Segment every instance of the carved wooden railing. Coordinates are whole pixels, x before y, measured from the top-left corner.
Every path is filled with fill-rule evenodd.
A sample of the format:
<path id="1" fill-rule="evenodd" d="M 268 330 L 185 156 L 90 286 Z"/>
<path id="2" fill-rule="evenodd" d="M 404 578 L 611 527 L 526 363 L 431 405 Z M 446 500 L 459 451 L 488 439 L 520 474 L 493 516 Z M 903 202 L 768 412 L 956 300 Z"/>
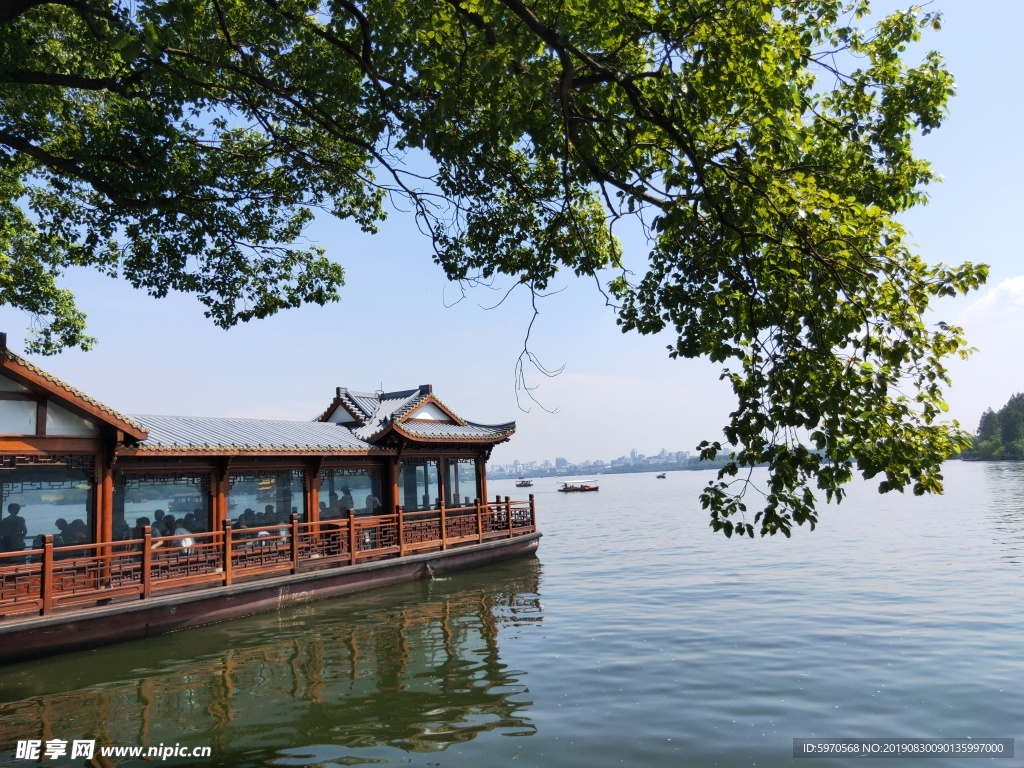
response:
<path id="1" fill-rule="evenodd" d="M 535 503 L 532 494 L 527 501 L 512 501 L 507 497 L 460 507 L 405 512 L 400 505 L 393 514 L 365 516 L 301 523 L 294 514 L 288 523 L 235 530 L 228 522 L 221 531 L 155 537 L 147 526 L 141 539 L 55 547 L 53 536 L 43 536 L 42 548 L 0 553 L 0 618 L 18 614 L 47 615 L 65 610 L 261 579 L 286 574 L 349 566 L 363 562 L 443 550 L 527 534 L 536 530 Z"/>

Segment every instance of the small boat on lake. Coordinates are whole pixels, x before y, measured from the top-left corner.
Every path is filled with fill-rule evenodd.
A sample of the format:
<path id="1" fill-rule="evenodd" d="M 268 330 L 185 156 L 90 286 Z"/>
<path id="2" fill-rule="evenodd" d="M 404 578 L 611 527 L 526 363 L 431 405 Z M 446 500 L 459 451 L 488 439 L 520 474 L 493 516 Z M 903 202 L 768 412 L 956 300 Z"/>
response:
<path id="1" fill-rule="evenodd" d="M 169 502 L 167 511 L 172 513 L 179 514 L 202 510 L 206 503 L 201 494 L 185 494 L 174 496 Z"/>
<path id="2" fill-rule="evenodd" d="M 665 479 L 667 478 L 667 474 L 665 473 L 660 473 L 656 475 L 656 479 Z"/>
<path id="3" fill-rule="evenodd" d="M 521 476 L 515 485 L 518 489 L 519 488 L 533 487 L 533 481 L 522 477 Z"/>
<path id="4" fill-rule="evenodd" d="M 572 492 L 583 492 L 598 491 L 600 486 L 586 482 L 584 483 L 563 483 L 561 488 L 556 489 L 559 491 L 567 493 Z"/>

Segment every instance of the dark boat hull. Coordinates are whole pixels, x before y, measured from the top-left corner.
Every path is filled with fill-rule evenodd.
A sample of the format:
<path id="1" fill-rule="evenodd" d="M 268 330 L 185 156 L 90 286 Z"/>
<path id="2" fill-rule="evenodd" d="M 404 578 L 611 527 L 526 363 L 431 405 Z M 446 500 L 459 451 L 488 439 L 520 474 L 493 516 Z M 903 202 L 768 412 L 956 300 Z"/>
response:
<path id="1" fill-rule="evenodd" d="M 471 568 L 536 552 L 541 534 L 537 532 L 514 538 L 396 559 L 367 562 L 348 567 L 288 575 L 200 591 L 165 595 L 144 600 L 39 617 L 11 617 L 0 621 L 0 663 L 7 663 L 195 627 L 252 614 L 274 611 L 301 603 L 338 596 Z"/>

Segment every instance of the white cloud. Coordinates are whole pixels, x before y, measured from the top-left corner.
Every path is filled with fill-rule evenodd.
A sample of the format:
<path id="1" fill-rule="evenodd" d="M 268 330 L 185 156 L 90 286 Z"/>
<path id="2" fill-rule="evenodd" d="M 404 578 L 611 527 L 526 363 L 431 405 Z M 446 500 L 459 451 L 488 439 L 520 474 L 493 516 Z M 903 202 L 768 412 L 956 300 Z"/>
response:
<path id="1" fill-rule="evenodd" d="M 990 288 L 981 296 L 963 310 L 961 314 L 961 322 L 965 324 L 973 324 L 979 321 L 983 322 L 994 319 L 1004 320 L 1019 314 L 1024 314 L 1024 274 L 1014 277 L 1005 279 L 996 285 Z"/>
<path id="2" fill-rule="evenodd" d="M 960 312 L 957 321 L 963 328 L 969 344 L 978 349 L 978 353 L 965 362 L 954 360 L 949 365 L 954 384 L 948 393 L 952 416 L 959 419 L 964 426 L 972 430 L 977 426 L 981 413 L 987 408 L 999 409 L 1015 392 L 1024 391 L 1024 274 L 1004 279 L 990 288 Z"/>

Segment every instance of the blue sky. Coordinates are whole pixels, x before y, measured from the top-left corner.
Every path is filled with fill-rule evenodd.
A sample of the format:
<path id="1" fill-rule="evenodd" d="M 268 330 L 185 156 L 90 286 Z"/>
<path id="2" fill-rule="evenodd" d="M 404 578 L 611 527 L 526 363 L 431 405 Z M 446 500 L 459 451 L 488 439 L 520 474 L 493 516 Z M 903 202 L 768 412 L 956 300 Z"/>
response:
<path id="1" fill-rule="evenodd" d="M 614 457 L 630 451 L 691 450 L 703 439 L 717 439 L 733 402 L 718 378 L 719 366 L 707 362 L 670 360 L 665 350 L 672 338 L 622 335 L 594 283 L 567 276 L 557 286 L 562 292 L 542 300 L 530 347 L 549 368 L 565 367 L 555 379 L 532 373 L 536 396 L 553 414 L 533 405 L 528 413 L 516 405 L 515 366 L 531 314 L 527 296 L 515 294 L 494 310 L 502 292 L 478 289 L 452 307 L 460 292 L 431 260 L 429 245 L 406 214 L 394 213 L 375 237 L 363 236 L 354 227 L 331 220 L 319 220 L 308 233 L 347 269 L 341 302 L 323 308 L 308 307 L 226 331 L 211 326 L 197 302 L 178 296 L 158 301 L 108 279 L 81 270 L 64 283 L 75 291 L 100 344 L 90 353 L 73 351 L 34 362 L 112 407 L 127 413 L 311 419 L 328 403 L 336 386 L 391 390 L 431 383 L 437 396 L 465 417 L 479 421 L 518 421 L 518 435 L 494 451 L 496 462 L 564 457 L 572 461 Z M 943 31 L 926 36 L 925 44 L 944 53 L 959 87 L 945 126 L 918 142 L 918 149 L 946 179 L 931 189 L 932 203 L 907 215 L 904 220 L 926 261 L 956 263 L 969 260 L 991 265 L 989 284 L 980 293 L 938 305 L 935 319 L 962 324 L 979 353 L 966 363 L 953 363 L 954 386 L 948 393 L 951 415 L 973 431 L 984 408 L 1001 406 L 1014 392 L 1024 391 L 1024 270 L 1019 229 L 1024 153 L 1018 134 L 1024 120 L 1024 90 L 1018 77 L 1024 4 L 1012 1 L 932 4 L 944 11 Z M 2 307 L 0 325 L 14 351 L 22 351 L 27 316 Z M 642 244 L 635 243 L 630 259 L 642 258 Z"/>

